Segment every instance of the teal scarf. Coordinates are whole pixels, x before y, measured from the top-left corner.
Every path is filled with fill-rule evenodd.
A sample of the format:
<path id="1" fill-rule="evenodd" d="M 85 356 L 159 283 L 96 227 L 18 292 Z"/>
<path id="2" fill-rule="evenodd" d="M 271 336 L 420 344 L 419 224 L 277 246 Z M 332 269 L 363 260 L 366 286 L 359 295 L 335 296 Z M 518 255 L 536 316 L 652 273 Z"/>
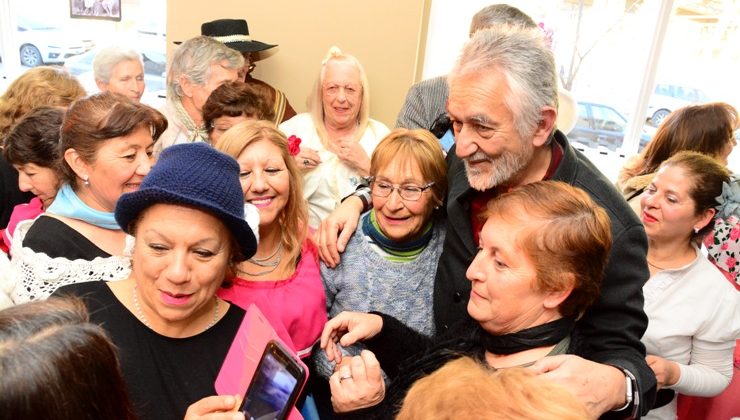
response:
<path id="1" fill-rule="evenodd" d="M 402 243 L 393 240 L 387 237 L 382 231 L 377 221 L 374 209 L 364 216 L 362 225 L 363 233 L 370 238 L 372 242 L 388 255 L 386 258 L 391 261 L 402 262 L 413 260 L 424 250 L 431 239 L 433 234 L 433 224 L 432 220 L 429 221 L 418 238 Z"/>

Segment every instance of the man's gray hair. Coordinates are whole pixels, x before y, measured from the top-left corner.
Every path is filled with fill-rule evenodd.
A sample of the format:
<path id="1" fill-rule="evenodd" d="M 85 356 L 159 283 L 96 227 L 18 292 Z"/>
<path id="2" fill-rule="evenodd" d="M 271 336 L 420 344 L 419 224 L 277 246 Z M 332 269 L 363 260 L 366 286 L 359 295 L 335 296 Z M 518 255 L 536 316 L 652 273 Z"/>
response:
<path id="1" fill-rule="evenodd" d="M 227 62 L 226 68 L 238 70 L 244 66 L 244 59 L 241 53 L 208 36 L 198 36 L 183 42 L 176 50 L 171 63 L 167 79 L 168 95 L 183 96 L 183 92 L 180 83 L 180 76 L 183 75 L 196 85 L 205 85 L 210 75 L 211 65 L 216 63 Z"/>
<path id="2" fill-rule="evenodd" d="M 122 61 L 138 61 L 142 66 L 142 71 L 144 64 L 141 56 L 136 50 L 123 46 L 109 46 L 99 51 L 95 56 L 92 64 L 93 68 L 93 72 L 95 80 L 109 84 L 113 68 Z"/>
<path id="3" fill-rule="evenodd" d="M 546 44 L 542 32 L 538 29 L 524 29 L 513 27 L 494 27 L 489 29 L 477 31 L 466 45 L 448 78 L 448 83 L 451 87 L 457 78 L 474 74 L 482 75 L 487 72 L 498 71 L 502 72 L 510 90 L 504 100 L 506 106 L 513 114 L 515 126 L 520 136 L 525 139 L 531 137 L 542 118 L 541 109 L 546 106 L 558 108 L 558 85 L 553 54 Z"/>
<path id="4" fill-rule="evenodd" d="M 494 4 L 485 7 L 477 12 L 472 18 L 470 26 L 470 37 L 479 30 L 485 29 L 496 26 L 505 26 L 525 28 L 534 28 L 538 26 L 531 17 L 517 8 L 506 4 Z"/>

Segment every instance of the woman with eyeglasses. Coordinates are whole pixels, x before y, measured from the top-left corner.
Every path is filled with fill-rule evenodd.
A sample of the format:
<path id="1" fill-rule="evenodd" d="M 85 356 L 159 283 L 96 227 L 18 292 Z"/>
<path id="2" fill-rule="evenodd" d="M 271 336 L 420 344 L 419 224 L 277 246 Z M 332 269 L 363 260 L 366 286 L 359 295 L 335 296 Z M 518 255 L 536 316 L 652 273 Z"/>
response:
<path id="1" fill-rule="evenodd" d="M 331 318 L 343 311 L 357 311 L 362 312 L 379 311 L 391 315 L 416 331 L 425 335 L 432 335 L 434 331 L 432 308 L 433 281 L 445 234 L 444 223 L 440 223 L 436 214 L 446 194 L 446 165 L 441 147 L 435 137 L 429 131 L 396 129 L 383 139 L 373 153 L 370 168 L 373 208 L 361 217 L 360 226 L 349 241 L 341 263 L 334 268 L 330 268 L 322 263 L 321 272 L 326 292 L 327 308 Z M 321 374 L 328 378 L 333 371 L 324 352 L 317 352 L 317 365 Z M 359 354 L 361 347 L 357 346 L 346 350 L 348 354 Z"/>
<path id="2" fill-rule="evenodd" d="M 354 192 L 365 176 L 369 175 L 370 156 L 379 142 L 390 131 L 383 123 L 369 118 L 369 89 L 366 74 L 358 59 L 332 46 L 322 64 L 319 75 L 309 98 L 309 112 L 299 114 L 278 126 L 287 136 L 294 135 L 302 139 L 301 151 L 294 157 L 303 174 L 304 182 L 304 195 L 309 205 L 309 224 L 314 230 L 336 208 L 343 198 Z"/>

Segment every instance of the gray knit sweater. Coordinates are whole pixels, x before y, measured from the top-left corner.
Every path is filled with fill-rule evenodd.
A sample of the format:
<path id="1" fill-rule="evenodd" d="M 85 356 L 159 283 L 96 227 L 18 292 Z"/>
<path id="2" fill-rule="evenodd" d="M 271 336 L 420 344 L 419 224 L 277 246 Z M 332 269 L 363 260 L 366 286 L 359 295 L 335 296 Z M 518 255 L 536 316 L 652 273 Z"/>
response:
<path id="1" fill-rule="evenodd" d="M 362 312 L 377 311 L 392 316 L 418 332 L 430 336 L 434 333 L 433 310 L 433 300 L 434 278 L 439 257 L 441 253 L 445 235 L 445 223 L 435 222 L 432 237 L 424 250 L 413 261 L 401 263 L 388 261 L 371 248 L 360 224 L 349 242 L 338 266 L 333 269 L 321 263 L 321 276 L 324 283 L 329 316 L 332 317 L 343 311 L 358 311 Z M 346 354 L 357 354 L 361 348 L 347 349 Z M 332 372 L 320 372 L 323 376 Z M 317 364 L 324 362 L 316 360 Z"/>

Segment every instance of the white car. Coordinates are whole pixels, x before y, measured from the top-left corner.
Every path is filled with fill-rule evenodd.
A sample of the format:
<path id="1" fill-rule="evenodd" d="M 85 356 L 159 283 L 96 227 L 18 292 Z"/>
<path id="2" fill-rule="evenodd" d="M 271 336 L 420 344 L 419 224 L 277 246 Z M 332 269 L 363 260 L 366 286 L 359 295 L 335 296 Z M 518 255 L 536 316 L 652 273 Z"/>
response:
<path id="1" fill-rule="evenodd" d="M 667 84 L 658 84 L 653 95 L 651 97 L 647 112 L 647 118 L 652 125 L 656 127 L 660 125 L 665 118 L 674 110 L 692 104 L 708 102 L 709 100 L 707 96 L 702 90 L 694 88 Z"/>
<path id="2" fill-rule="evenodd" d="M 21 65 L 28 67 L 35 67 L 43 64 L 64 63 L 65 59 L 71 56 L 84 53 L 94 47 L 93 39 L 83 39 L 61 28 L 25 17 L 17 17 L 17 38 Z"/>

